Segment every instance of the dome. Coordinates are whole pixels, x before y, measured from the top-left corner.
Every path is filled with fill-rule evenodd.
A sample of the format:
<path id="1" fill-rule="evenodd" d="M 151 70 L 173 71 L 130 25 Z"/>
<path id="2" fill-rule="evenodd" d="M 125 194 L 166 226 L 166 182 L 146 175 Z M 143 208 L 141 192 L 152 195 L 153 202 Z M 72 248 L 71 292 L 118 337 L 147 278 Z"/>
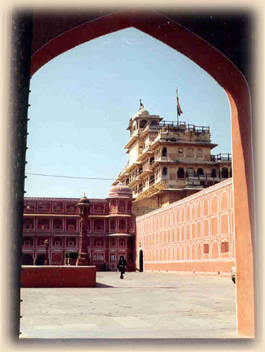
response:
<path id="1" fill-rule="evenodd" d="M 143 118 L 145 117 L 149 117 L 150 115 L 148 111 L 143 108 L 140 108 L 137 112 L 137 113 L 133 115 L 132 119 L 134 120 L 135 118 L 140 117 L 140 118 L 143 117 Z"/>
<path id="2" fill-rule="evenodd" d="M 119 184 L 110 188 L 109 193 L 109 198 L 132 198 L 132 190 L 127 186 L 121 183 L 119 183 Z"/>
<path id="3" fill-rule="evenodd" d="M 84 195 L 79 201 L 77 204 L 77 205 L 81 205 L 86 204 L 86 205 L 90 204 L 90 202 L 88 198 Z"/>

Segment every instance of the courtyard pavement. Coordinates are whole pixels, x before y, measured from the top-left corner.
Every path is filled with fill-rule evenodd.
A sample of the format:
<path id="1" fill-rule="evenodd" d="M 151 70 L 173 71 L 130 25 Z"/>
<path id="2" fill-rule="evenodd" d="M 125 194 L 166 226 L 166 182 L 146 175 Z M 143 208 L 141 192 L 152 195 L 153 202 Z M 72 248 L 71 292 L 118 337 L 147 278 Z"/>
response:
<path id="1" fill-rule="evenodd" d="M 65 343 L 74 339 L 157 339 L 161 338 L 172 339 L 204 338 L 209 339 L 233 339 L 238 337 L 236 330 L 236 288 L 229 277 L 216 277 L 196 276 L 173 273 L 142 273 L 138 272 L 126 273 L 124 280 L 119 280 L 119 272 L 97 272 L 97 288 L 26 288 L 22 289 L 20 340 L 37 339 L 59 339 Z"/>

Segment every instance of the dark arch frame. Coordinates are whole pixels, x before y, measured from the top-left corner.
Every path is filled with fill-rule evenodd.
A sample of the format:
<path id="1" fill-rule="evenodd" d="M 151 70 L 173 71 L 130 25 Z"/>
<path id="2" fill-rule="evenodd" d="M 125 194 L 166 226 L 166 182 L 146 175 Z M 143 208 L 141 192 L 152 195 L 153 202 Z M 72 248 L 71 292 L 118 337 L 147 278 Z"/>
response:
<path id="1" fill-rule="evenodd" d="M 74 47 L 97 37 L 123 29 L 133 27 L 146 33 L 181 53 L 193 61 L 212 76 L 225 91 L 230 103 L 232 119 L 232 133 L 234 200 L 236 251 L 236 264 L 239 275 L 237 281 L 237 303 L 238 333 L 250 336 L 255 336 L 254 267 L 254 255 L 255 241 L 253 171 L 252 143 L 251 132 L 251 120 L 250 97 L 248 85 L 243 75 L 232 62 L 219 51 L 198 36 L 177 23 L 154 11 L 141 9 L 124 10 L 104 16 L 92 21 L 87 22 L 73 28 L 67 28 L 58 35 L 49 40 L 42 41 L 42 46 L 35 46 L 35 51 L 31 59 L 31 75 L 53 58 Z M 63 20 L 56 25 L 63 27 Z"/>

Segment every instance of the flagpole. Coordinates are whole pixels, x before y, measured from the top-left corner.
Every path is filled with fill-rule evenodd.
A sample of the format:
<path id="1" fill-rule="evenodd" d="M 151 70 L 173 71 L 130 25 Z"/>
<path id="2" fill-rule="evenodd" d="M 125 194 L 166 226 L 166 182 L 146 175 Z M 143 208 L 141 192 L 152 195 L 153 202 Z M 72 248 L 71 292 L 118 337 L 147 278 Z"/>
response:
<path id="1" fill-rule="evenodd" d="M 177 126 L 179 126 L 179 117 L 178 104 L 176 105 L 177 109 Z M 178 98 L 178 89 L 176 89 L 176 90 L 177 100 Z"/>

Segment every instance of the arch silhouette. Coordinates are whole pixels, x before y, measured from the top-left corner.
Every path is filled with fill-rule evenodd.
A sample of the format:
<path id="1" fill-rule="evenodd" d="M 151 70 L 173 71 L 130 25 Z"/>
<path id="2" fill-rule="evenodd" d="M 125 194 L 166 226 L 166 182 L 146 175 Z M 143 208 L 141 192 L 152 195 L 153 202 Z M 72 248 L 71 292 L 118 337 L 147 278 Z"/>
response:
<path id="1" fill-rule="evenodd" d="M 254 298 L 254 254 L 255 240 L 253 188 L 253 166 L 251 132 L 251 120 L 250 97 L 248 85 L 243 75 L 232 62 L 219 51 L 198 36 L 179 24 L 153 10 L 139 9 L 129 9 L 120 11 L 77 25 L 73 28 L 67 28 L 51 38 L 45 38 L 35 45 L 34 52 L 31 59 L 31 75 L 52 59 L 66 51 L 95 38 L 126 28 L 133 27 L 151 36 L 167 45 L 189 58 L 212 76 L 225 91 L 228 97 L 231 109 L 232 123 L 232 142 L 233 158 L 234 202 L 236 245 L 236 258 L 237 270 L 241 270 L 237 280 L 237 304 L 238 332 L 250 336 L 255 336 L 255 320 L 254 313 L 255 309 Z M 63 29 L 64 24 L 62 20 L 59 24 Z"/>

